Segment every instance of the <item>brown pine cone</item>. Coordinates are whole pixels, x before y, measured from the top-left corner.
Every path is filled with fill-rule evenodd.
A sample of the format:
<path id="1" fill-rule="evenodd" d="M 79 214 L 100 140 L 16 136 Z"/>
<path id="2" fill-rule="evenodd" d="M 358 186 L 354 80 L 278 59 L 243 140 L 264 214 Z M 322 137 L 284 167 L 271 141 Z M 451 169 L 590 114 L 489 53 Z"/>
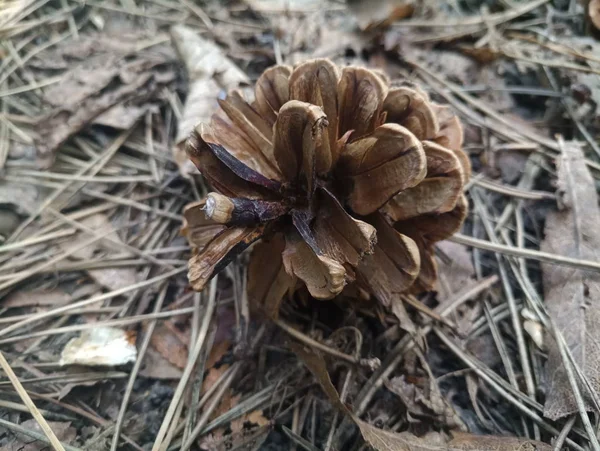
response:
<path id="1" fill-rule="evenodd" d="M 390 87 L 388 80 L 376 72 L 355 66 L 340 69 L 327 59 L 317 59 L 292 67 L 278 65 L 265 71 L 256 83 L 254 102 L 248 103 L 238 91 L 230 93 L 209 125 L 200 124 L 189 139 L 187 149 L 189 157 L 216 191 L 200 202 L 185 207 L 185 232 L 196 251 L 189 264 L 189 280 L 194 290 L 202 290 L 208 280 L 248 246 L 260 239 L 251 252 L 247 286 L 250 303 L 275 316 L 284 295 L 303 283 L 314 298 L 329 299 L 339 294 L 347 283 L 354 282 L 388 306 L 400 292 L 430 290 L 437 277 L 432 245 L 458 231 L 467 213 L 467 203 L 461 191 L 470 174 L 469 160 L 462 150 L 463 132 L 459 121 L 448 108 L 434 104 L 424 92 L 413 86 Z"/>

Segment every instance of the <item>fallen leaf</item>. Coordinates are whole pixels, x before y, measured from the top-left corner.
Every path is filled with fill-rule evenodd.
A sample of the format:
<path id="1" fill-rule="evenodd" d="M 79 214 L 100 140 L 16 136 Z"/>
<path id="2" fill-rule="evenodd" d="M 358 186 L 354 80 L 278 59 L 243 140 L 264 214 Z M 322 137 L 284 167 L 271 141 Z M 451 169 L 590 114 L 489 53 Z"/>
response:
<path id="1" fill-rule="evenodd" d="M 17 433 L 13 442 L 0 449 L 8 451 L 45 451 L 49 449 L 49 445 L 43 441 L 38 441 L 27 435 L 23 434 Z M 71 426 L 71 422 L 63 422 L 47 421 L 49 426 L 56 436 L 62 443 L 69 444 L 73 442 L 77 436 L 77 430 Z M 20 426 L 26 429 L 39 434 L 45 435 L 38 423 L 35 419 L 30 419 L 20 423 Z"/>
<path id="2" fill-rule="evenodd" d="M 378 28 L 386 28 L 394 22 L 411 16 L 414 11 L 414 6 L 411 1 L 403 0 L 373 0 L 369 1 L 359 0 L 348 0 L 348 6 L 356 18 L 358 24 L 361 29 L 366 31 Z"/>
<path id="3" fill-rule="evenodd" d="M 185 143 L 196 125 L 200 123 L 210 123 L 211 116 L 218 108 L 218 95 L 222 90 L 228 91 L 250 83 L 246 74 L 233 63 L 215 43 L 200 36 L 191 29 L 183 25 L 176 25 L 171 30 L 171 35 L 178 52 L 186 67 L 189 80 L 188 93 L 179 122 L 176 140 L 172 152 L 181 174 L 185 177 L 198 172 L 187 156 L 185 149 Z"/>
<path id="4" fill-rule="evenodd" d="M 103 240 L 98 240 L 87 246 L 72 253 L 70 257 L 82 260 L 87 260 L 92 258 L 96 252 L 104 250 L 121 254 L 124 253 L 123 247 L 119 245 L 122 241 L 108 218 L 102 214 L 94 214 L 81 220 L 80 224 L 96 232 L 100 235 L 107 238 Z M 135 284 L 138 280 L 137 271 L 133 268 L 104 268 L 87 270 L 90 277 L 100 285 L 110 290 L 115 290 Z M 90 240 L 91 233 L 81 232 L 77 236 L 71 237 L 60 244 L 61 248 L 67 252 L 79 247 L 85 242 Z"/>
<path id="5" fill-rule="evenodd" d="M 145 115 L 147 111 L 156 110 L 152 105 L 146 104 L 139 105 L 128 103 L 126 104 L 120 104 L 116 105 L 94 119 L 93 123 L 99 125 L 107 126 L 117 129 L 126 130 L 133 126 L 139 119 Z"/>
<path id="6" fill-rule="evenodd" d="M 186 366 L 188 359 L 189 334 L 179 331 L 172 321 L 163 321 L 157 325 L 151 338 L 150 344 L 158 353 L 170 363 L 179 368 L 182 369 Z"/>
<path id="7" fill-rule="evenodd" d="M 554 449 L 552 446 L 538 441 L 525 438 L 494 436 L 478 436 L 464 432 L 452 431 L 452 438 L 448 444 L 448 450 L 465 450 L 482 451 L 486 450 L 493 451 L 550 451 Z"/>
<path id="8" fill-rule="evenodd" d="M 120 49 L 114 45 L 110 46 L 103 40 L 105 47 L 92 52 L 93 56 L 83 59 L 62 75 L 60 81 L 44 90 L 44 101 L 52 110 L 42 117 L 36 127 L 37 136 L 35 142 L 38 153 L 38 164 L 47 168 L 53 161 L 55 152 L 62 143 L 116 105 L 127 105 L 144 104 L 151 98 L 156 100 L 158 93 L 175 79 L 174 64 L 174 56 L 168 46 L 158 46 L 137 52 L 134 46 L 123 45 Z M 132 111 L 122 110 L 130 117 Z M 144 114 L 147 108 L 142 108 L 139 114 Z M 132 119 L 126 116 L 122 122 Z"/>
<path id="9" fill-rule="evenodd" d="M 448 241 L 441 241 L 436 246 L 441 255 L 437 260 L 438 266 L 438 293 L 441 300 L 448 299 L 472 284 L 475 280 L 475 270 L 472 262 L 472 258 L 471 254 L 466 246 Z"/>
<path id="10" fill-rule="evenodd" d="M 600 211 L 594 181 L 586 165 L 583 152 L 577 143 L 564 143 L 558 165 L 558 191 L 560 211 L 549 213 L 546 220 L 545 238 L 540 246 L 542 251 L 574 258 L 595 261 L 600 261 Z M 574 359 L 596 392 L 600 391 L 600 356 L 595 345 L 600 339 L 600 274 L 562 266 L 542 264 L 545 301 L 549 313 L 570 349 Z M 569 415 L 578 411 L 556 342 L 551 338 L 548 342 L 549 356 L 547 367 L 547 379 L 550 384 L 544 410 L 545 417 L 556 419 Z M 586 409 L 595 410 L 586 389 L 580 387 Z"/>
<path id="11" fill-rule="evenodd" d="M 32 306 L 58 306 L 68 304 L 73 297 L 60 288 L 48 289 L 38 289 L 23 291 L 15 291 L 9 294 L 4 300 L 2 305 L 6 308 L 14 308 Z"/>
<path id="12" fill-rule="evenodd" d="M 70 365 L 103 366 L 115 366 L 127 364 L 135 361 L 137 357 L 137 350 L 135 344 L 135 334 L 120 329 L 109 327 L 97 327 L 86 330 L 78 337 L 70 340 L 65 346 L 61 354 L 59 365 Z"/>
<path id="13" fill-rule="evenodd" d="M 220 362 L 221 360 L 231 347 L 231 342 L 227 340 L 223 340 L 214 344 L 207 358 L 206 364 L 206 368 L 213 368 L 216 364 Z"/>
<path id="14" fill-rule="evenodd" d="M 518 451 L 526 449 L 534 451 L 551 451 L 552 447 L 543 443 L 532 440 L 510 437 L 488 436 L 477 436 L 467 433 L 453 432 L 453 437 L 449 442 L 441 433 L 431 432 L 420 438 L 408 432 L 398 433 L 378 428 L 358 418 L 341 400 L 334 385 L 331 381 L 324 359 L 318 351 L 308 350 L 304 346 L 291 342 L 290 347 L 311 372 L 325 392 L 329 400 L 334 406 L 352 419 L 358 427 L 365 441 L 376 451 L 440 451 L 469 450 Z"/>
<path id="15" fill-rule="evenodd" d="M 408 382 L 404 376 L 401 376 L 390 379 L 385 384 L 386 388 L 399 397 L 405 405 L 409 413 L 414 416 L 430 418 L 438 422 L 451 428 L 465 428 L 464 424 L 453 408 L 443 396 L 437 386 L 435 380 L 429 379 L 430 385 L 427 395 L 425 390 L 412 383 Z"/>
<path id="16" fill-rule="evenodd" d="M 248 451 L 256 451 L 262 449 L 262 445 L 268 436 L 271 430 L 271 424 L 251 429 L 241 434 L 231 434 L 225 435 L 219 434 L 215 431 L 203 437 L 198 441 L 198 445 L 204 450 L 211 451 L 228 451 L 234 449 Z"/>
<path id="17" fill-rule="evenodd" d="M 36 186 L 32 184 L 4 181 L 6 180 L 0 180 L 0 205 L 7 206 L 18 214 L 24 216 L 29 215 L 35 212 L 42 201 L 43 197 Z"/>
<path id="18" fill-rule="evenodd" d="M 140 372 L 140 376 L 152 379 L 175 380 L 179 380 L 183 374 L 181 370 L 172 364 L 159 353 L 151 347 L 148 347 L 145 354 Z"/>
<path id="19" fill-rule="evenodd" d="M 588 15 L 590 20 L 596 29 L 600 30 L 600 0 L 590 0 L 588 7 Z"/>

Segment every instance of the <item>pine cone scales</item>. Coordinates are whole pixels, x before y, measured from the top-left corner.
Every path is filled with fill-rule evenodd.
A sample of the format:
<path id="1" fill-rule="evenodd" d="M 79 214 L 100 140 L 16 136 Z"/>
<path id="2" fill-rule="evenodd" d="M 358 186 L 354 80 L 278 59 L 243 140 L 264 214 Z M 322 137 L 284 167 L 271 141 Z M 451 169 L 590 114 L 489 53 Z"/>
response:
<path id="1" fill-rule="evenodd" d="M 437 277 L 432 245 L 458 231 L 468 211 L 462 191 L 471 169 L 462 148 L 462 127 L 447 107 L 436 105 L 420 89 L 406 86 L 392 87 L 382 75 L 364 68 L 346 67 L 341 70 L 327 59 L 308 61 L 296 67 L 276 66 L 265 71 L 256 83 L 254 101 L 250 104 L 236 91 L 220 102 L 222 111 L 215 114 L 210 125 L 200 124 L 187 142 L 188 155 L 215 190 L 202 201 L 185 207 L 185 232 L 196 251 L 189 264 L 189 280 L 194 290 L 202 290 L 209 279 L 243 250 L 261 238 L 251 252 L 247 286 L 250 303 L 261 306 L 269 314 L 274 316 L 285 293 L 303 284 L 314 298 L 329 299 L 340 293 L 346 284 L 354 282 L 388 306 L 400 292 L 430 290 Z"/>

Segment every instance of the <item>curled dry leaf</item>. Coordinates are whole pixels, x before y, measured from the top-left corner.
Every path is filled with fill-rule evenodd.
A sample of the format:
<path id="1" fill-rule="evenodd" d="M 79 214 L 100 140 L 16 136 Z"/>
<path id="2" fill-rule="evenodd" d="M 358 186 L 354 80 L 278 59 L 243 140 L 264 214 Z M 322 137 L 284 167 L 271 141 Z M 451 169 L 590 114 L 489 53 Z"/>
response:
<path id="1" fill-rule="evenodd" d="M 574 359 L 596 392 L 600 391 L 599 373 L 600 359 L 596 344 L 600 339 L 599 325 L 600 321 L 600 274 L 576 269 L 546 264 L 542 265 L 545 300 L 549 313 L 570 350 Z M 577 143 L 564 143 L 558 165 L 558 193 L 563 209 L 547 215 L 545 237 L 541 245 L 543 251 L 575 258 L 596 261 L 600 260 L 600 212 L 594 181 L 586 165 L 583 152 Z M 552 419 L 562 418 L 578 411 L 556 341 L 550 338 L 547 343 L 549 350 L 549 358 L 547 366 L 547 379 L 550 384 L 543 414 Z M 587 409 L 595 410 L 587 390 L 582 385 L 580 389 Z"/>
<path id="2" fill-rule="evenodd" d="M 315 299 L 330 299 L 339 294 L 348 283 L 357 282 L 365 290 L 406 320 L 399 295 L 405 291 L 431 289 L 437 277 L 432 245 L 456 232 L 467 214 L 467 204 L 461 193 L 470 172 L 469 160 L 462 150 L 462 127 L 448 109 L 434 104 L 419 87 L 391 87 L 383 74 L 360 67 L 339 68 L 327 59 L 314 59 L 292 68 L 278 65 L 265 71 L 256 82 L 254 101 L 248 102 L 235 90 L 220 102 L 221 111 L 213 115 L 211 123 L 198 125 L 186 144 L 189 157 L 216 191 L 186 209 L 184 231 L 197 250 L 190 262 L 190 279 L 195 290 L 202 290 L 209 278 L 255 239 L 263 238 L 269 245 L 256 247 L 250 261 L 248 296 L 254 307 L 274 317 L 283 297 L 297 286 L 304 285 Z M 217 236 L 207 243 L 208 236 L 218 231 Z"/>
<path id="3" fill-rule="evenodd" d="M 218 107 L 217 96 L 221 90 L 230 90 L 249 83 L 247 75 L 235 65 L 214 42 L 203 38 L 191 29 L 183 25 L 176 25 L 171 30 L 171 35 L 176 48 L 187 69 L 189 81 L 188 93 L 179 122 L 176 140 L 173 149 L 174 158 L 182 175 L 186 177 L 197 170 L 190 164 L 185 153 L 185 142 L 197 124 L 203 122 L 208 123 L 214 110 Z"/>
<path id="4" fill-rule="evenodd" d="M 135 333 L 127 332 L 120 329 L 109 327 L 93 327 L 88 330 L 82 332 L 80 336 L 69 341 L 61 353 L 59 365 L 68 365 L 105 366 L 115 366 L 127 364 L 135 361 L 137 357 L 137 350 L 135 345 L 136 337 Z"/>

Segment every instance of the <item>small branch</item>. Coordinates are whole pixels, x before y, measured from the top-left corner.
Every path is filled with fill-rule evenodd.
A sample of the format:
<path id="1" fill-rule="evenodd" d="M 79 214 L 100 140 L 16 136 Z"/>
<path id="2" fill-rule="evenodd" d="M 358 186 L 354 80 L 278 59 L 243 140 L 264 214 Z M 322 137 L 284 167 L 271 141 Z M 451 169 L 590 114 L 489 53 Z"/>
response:
<path id="1" fill-rule="evenodd" d="M 65 447 L 61 443 L 52 430 L 29 396 L 16 375 L 5 358 L 2 352 L 0 350 L 0 365 L 10 380 L 15 390 L 18 394 L 23 402 L 27 407 L 29 411 L 37 422 L 53 447 L 57 451 L 65 451 Z"/>
<path id="2" fill-rule="evenodd" d="M 572 258 L 559 255 L 528 249 L 521 248 L 499 244 L 480 239 L 475 238 L 460 234 L 456 234 L 448 240 L 468 246 L 508 255 L 515 257 L 527 258 L 539 261 L 553 264 L 569 266 L 581 269 L 589 270 L 597 272 L 600 271 L 600 263 L 594 261 Z"/>
<path id="3" fill-rule="evenodd" d="M 279 327 L 287 333 L 310 347 L 316 348 L 332 356 L 346 361 L 355 365 L 367 367 L 373 370 L 377 369 L 381 363 L 379 359 L 377 358 L 364 359 L 351 356 L 335 349 L 327 346 L 313 339 L 278 319 L 271 320 Z"/>

